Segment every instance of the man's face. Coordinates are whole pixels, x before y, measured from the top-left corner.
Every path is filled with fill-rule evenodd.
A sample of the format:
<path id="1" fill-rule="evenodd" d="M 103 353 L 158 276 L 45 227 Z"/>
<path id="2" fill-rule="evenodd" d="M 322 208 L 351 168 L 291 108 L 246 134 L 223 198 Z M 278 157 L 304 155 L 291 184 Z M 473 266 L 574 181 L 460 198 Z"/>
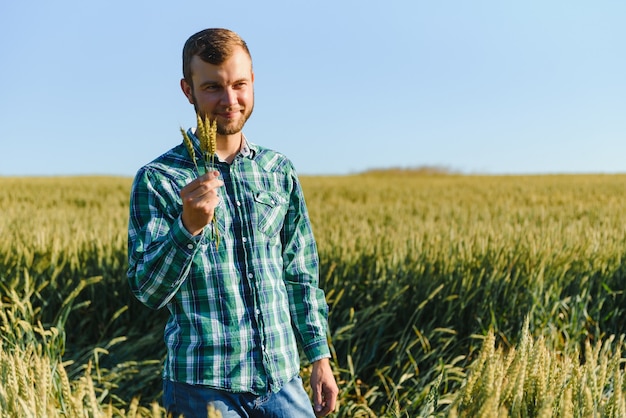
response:
<path id="1" fill-rule="evenodd" d="M 253 82 L 254 78 L 251 60 L 247 53 L 239 47 L 225 62 L 219 65 L 215 65 L 204 62 L 197 56 L 193 56 L 190 67 L 192 76 L 193 88 L 185 80 L 181 80 L 181 86 L 190 103 L 194 105 L 197 113 L 203 117 L 207 116 L 212 120 L 217 119 L 217 134 L 222 135 L 231 135 L 239 133 L 252 113 L 254 102 Z"/>

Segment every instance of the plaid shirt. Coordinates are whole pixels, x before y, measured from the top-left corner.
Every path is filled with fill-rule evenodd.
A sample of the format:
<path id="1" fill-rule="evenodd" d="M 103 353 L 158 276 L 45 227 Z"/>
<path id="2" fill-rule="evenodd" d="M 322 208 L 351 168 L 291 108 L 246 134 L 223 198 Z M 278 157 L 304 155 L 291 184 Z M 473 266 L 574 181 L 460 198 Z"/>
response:
<path id="1" fill-rule="evenodd" d="M 181 144 L 156 159 L 139 170 L 132 186 L 128 237 L 129 257 L 128 278 L 132 291 L 139 300 L 150 308 L 157 309 L 167 306 L 171 313 L 163 335 L 168 350 L 162 377 L 173 381 L 204 385 L 229 391 L 262 394 L 275 392 L 299 373 L 300 363 L 297 339 L 310 362 L 330 356 L 326 337 L 328 309 L 323 291 L 318 287 L 318 255 L 301 187 L 291 162 L 281 154 L 248 142 L 244 139 L 242 149 L 231 164 L 218 161 L 216 165 L 225 184 L 219 190 L 220 202 L 215 212 L 221 241 L 216 249 L 215 235 L 210 224 L 199 236 L 191 236 L 181 222 L 182 204 L 179 191 L 198 175 L 185 147 Z M 196 155 L 201 155 L 198 141 L 190 129 L 189 134 L 196 149 Z"/>

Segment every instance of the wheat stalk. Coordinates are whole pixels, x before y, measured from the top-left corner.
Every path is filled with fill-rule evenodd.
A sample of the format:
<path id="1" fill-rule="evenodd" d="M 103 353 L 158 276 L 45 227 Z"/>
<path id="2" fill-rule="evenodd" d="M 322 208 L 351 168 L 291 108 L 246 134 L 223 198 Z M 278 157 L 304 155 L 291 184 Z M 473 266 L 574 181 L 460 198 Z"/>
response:
<path id="1" fill-rule="evenodd" d="M 207 145 L 204 139 L 208 136 L 207 135 L 205 127 L 205 124 L 203 120 L 199 114 L 196 114 L 197 122 L 197 128 L 196 135 L 200 140 L 200 146 L 202 151 L 206 153 Z M 206 121 L 206 116 L 205 119 Z"/>
<path id="2" fill-rule="evenodd" d="M 198 126 L 197 135 L 199 140 L 205 163 L 205 168 L 207 172 L 209 168 L 214 168 L 216 149 L 216 139 L 217 129 L 216 118 L 212 122 L 207 115 L 204 120 L 197 114 L 197 122 Z"/>
<path id="3" fill-rule="evenodd" d="M 79 412 L 75 401 L 72 395 L 72 391 L 69 379 L 66 371 L 62 363 L 60 361 L 57 365 L 57 372 L 61 381 L 61 390 L 60 397 L 63 403 L 65 402 L 67 405 L 67 412 L 69 416 L 71 416 Z"/>
<path id="4" fill-rule="evenodd" d="M 216 119 L 210 120 L 208 116 L 205 116 L 204 121 L 197 113 L 198 134 L 198 138 L 200 142 L 200 146 L 203 153 L 205 168 L 205 172 L 207 172 L 211 169 L 215 170 L 215 158 L 217 147 L 216 139 L 217 131 L 217 123 Z M 220 239 L 219 231 L 217 225 L 216 216 L 215 213 L 211 222 L 212 224 L 214 234 L 214 238 L 216 242 L 216 249 L 219 247 Z"/>
<path id="5" fill-rule="evenodd" d="M 210 120 L 208 116 L 205 116 L 204 121 L 198 113 L 197 116 L 197 128 L 196 135 L 200 143 L 200 148 L 202 152 L 205 174 L 211 169 L 215 170 L 215 159 L 217 148 L 217 123 L 216 119 Z M 184 144 L 194 164 L 195 170 L 198 176 L 200 175 L 196 159 L 193 143 L 183 128 L 180 128 L 183 138 Z M 220 237 L 215 214 L 211 222 L 215 241 L 216 241 L 216 249 L 219 247 Z"/>
<path id="6" fill-rule="evenodd" d="M 217 144 L 216 140 L 217 132 L 217 122 L 215 118 L 211 123 L 208 136 L 209 136 L 208 148 L 208 152 L 211 157 L 213 165 L 215 161 L 215 157 L 217 150 Z"/>
<path id="7" fill-rule="evenodd" d="M 187 150 L 194 165 L 196 172 L 198 172 L 198 167 L 196 161 L 196 157 L 194 148 L 193 143 L 183 128 L 181 126 L 180 130 L 182 134 L 183 138 L 183 142 Z"/>

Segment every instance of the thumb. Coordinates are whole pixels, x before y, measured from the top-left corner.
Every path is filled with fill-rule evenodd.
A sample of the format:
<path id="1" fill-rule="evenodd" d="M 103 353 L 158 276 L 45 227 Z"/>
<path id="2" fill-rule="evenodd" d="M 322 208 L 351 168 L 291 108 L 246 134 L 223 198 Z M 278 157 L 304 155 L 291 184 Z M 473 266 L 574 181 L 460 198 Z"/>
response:
<path id="1" fill-rule="evenodd" d="M 323 407 L 323 399 L 321 391 L 321 385 L 317 382 L 313 387 L 313 400 L 314 408 L 315 412 L 319 412 L 322 411 Z"/>

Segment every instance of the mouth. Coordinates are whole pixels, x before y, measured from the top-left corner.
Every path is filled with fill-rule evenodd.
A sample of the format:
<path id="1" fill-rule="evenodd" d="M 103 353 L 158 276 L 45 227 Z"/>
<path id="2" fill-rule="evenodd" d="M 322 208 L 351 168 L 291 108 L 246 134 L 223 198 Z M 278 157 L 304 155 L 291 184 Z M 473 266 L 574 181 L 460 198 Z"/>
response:
<path id="1" fill-rule="evenodd" d="M 241 113 L 241 111 L 224 111 L 226 112 L 221 112 L 217 113 L 217 116 L 227 120 L 231 120 L 237 118 Z"/>

